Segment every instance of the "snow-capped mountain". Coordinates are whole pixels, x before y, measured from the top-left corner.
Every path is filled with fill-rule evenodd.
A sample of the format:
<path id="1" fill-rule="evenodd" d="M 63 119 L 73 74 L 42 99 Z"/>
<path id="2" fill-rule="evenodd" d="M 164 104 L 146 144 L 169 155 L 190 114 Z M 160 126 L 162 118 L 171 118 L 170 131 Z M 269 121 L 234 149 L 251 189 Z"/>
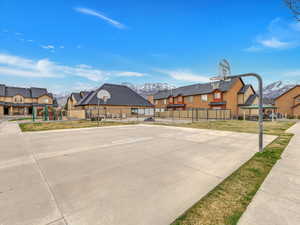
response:
<path id="1" fill-rule="evenodd" d="M 132 83 L 125 82 L 121 83 L 121 84 L 126 86 L 130 88 L 145 98 L 147 98 L 147 96 L 152 95 L 161 90 L 169 90 L 175 88 L 175 86 L 167 83 L 148 83 L 137 85 L 132 84 Z"/>
<path id="2" fill-rule="evenodd" d="M 264 91 L 263 89 L 264 94 L 264 98 L 271 98 L 269 99 L 275 98 L 280 95 L 287 91 L 296 85 L 296 83 L 291 81 L 276 81 L 264 87 Z"/>

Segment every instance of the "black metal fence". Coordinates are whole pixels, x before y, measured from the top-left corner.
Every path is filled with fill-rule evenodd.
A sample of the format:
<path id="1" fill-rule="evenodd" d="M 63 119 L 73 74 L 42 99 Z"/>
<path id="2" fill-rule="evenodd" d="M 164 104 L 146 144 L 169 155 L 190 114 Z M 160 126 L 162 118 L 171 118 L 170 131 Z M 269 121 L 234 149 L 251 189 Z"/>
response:
<path id="1" fill-rule="evenodd" d="M 231 110 L 227 109 L 208 109 L 192 108 L 185 110 L 179 110 L 165 111 L 164 109 L 150 108 L 99 108 L 99 111 L 96 107 L 95 109 L 86 109 L 85 111 L 86 119 L 98 120 L 98 116 L 101 119 L 130 120 L 143 120 L 148 118 L 152 118 L 156 120 L 183 120 L 190 121 L 195 122 L 193 121 L 208 120 L 231 120 Z"/>

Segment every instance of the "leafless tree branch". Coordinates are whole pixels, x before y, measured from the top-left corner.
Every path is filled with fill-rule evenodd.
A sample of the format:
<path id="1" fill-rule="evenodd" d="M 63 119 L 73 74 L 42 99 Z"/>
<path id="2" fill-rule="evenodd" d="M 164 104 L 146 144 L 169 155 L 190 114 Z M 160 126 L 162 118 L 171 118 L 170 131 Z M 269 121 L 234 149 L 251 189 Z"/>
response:
<path id="1" fill-rule="evenodd" d="M 298 21 L 300 21 L 300 0 L 284 0 L 284 1 L 288 7 L 292 12 Z"/>

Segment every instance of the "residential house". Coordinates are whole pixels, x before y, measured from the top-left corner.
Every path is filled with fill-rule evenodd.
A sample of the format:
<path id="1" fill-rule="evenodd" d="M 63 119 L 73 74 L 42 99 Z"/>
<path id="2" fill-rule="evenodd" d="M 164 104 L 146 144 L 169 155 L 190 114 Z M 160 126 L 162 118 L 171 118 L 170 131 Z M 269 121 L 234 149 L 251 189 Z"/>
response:
<path id="1" fill-rule="evenodd" d="M 82 91 L 80 92 L 76 92 L 70 93 L 72 94 L 68 97 L 66 105 L 66 109 L 69 110 L 75 109 L 76 104 L 84 97 L 90 92 L 86 91 Z"/>
<path id="2" fill-rule="evenodd" d="M 251 85 L 245 85 L 242 79 L 238 78 L 228 80 L 205 83 L 196 84 L 187 86 L 180 87 L 172 90 L 166 90 L 157 92 L 153 97 L 156 110 L 164 111 L 167 110 L 184 110 L 192 108 L 205 109 L 230 109 L 233 116 L 241 115 L 243 113 L 243 109 L 241 107 L 258 103 L 258 97 L 255 91 Z"/>
<path id="3" fill-rule="evenodd" d="M 277 108 L 277 112 L 281 113 L 282 115 L 286 115 L 295 117 L 299 117 L 300 115 L 300 85 L 296 85 L 290 89 L 276 98 L 275 99 L 275 105 Z"/>
<path id="4" fill-rule="evenodd" d="M 47 91 L 48 90 L 44 88 L 30 87 L 32 88 L 13 87 L 7 86 L 3 84 L 0 84 L 0 116 L 27 115 L 32 114 L 33 107 L 36 107 L 38 110 L 38 112 L 42 110 L 44 106 L 57 107 L 57 103 L 52 94 Z"/>
<path id="5" fill-rule="evenodd" d="M 149 101 L 144 98 L 128 87 L 123 85 L 110 84 L 106 83 L 99 88 L 95 90 L 90 92 L 83 97 L 76 103 L 75 108 L 77 110 L 81 109 L 88 110 L 98 109 L 98 105 L 101 110 L 105 109 L 105 114 L 118 114 L 122 113 L 131 114 L 131 113 L 138 114 L 142 112 L 148 111 L 149 114 L 153 107 L 153 106 Z M 97 93 L 101 90 L 106 90 L 110 94 L 110 98 L 105 102 L 101 99 L 97 99 Z"/>

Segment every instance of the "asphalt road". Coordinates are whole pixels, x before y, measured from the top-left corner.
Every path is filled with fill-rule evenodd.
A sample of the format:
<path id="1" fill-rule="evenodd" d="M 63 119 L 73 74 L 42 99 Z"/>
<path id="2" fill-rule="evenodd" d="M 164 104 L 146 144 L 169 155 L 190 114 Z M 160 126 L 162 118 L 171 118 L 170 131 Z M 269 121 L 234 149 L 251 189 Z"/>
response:
<path id="1" fill-rule="evenodd" d="M 93 128 L 25 133 L 21 133 L 15 122 L 4 122 L 0 129 L 0 225 L 155 225 L 168 225 L 252 156 L 257 150 L 257 135 L 251 134 L 184 128 L 168 127 L 153 125 L 133 125 L 113 127 Z M 274 136 L 265 136 L 265 144 L 273 140 Z"/>

